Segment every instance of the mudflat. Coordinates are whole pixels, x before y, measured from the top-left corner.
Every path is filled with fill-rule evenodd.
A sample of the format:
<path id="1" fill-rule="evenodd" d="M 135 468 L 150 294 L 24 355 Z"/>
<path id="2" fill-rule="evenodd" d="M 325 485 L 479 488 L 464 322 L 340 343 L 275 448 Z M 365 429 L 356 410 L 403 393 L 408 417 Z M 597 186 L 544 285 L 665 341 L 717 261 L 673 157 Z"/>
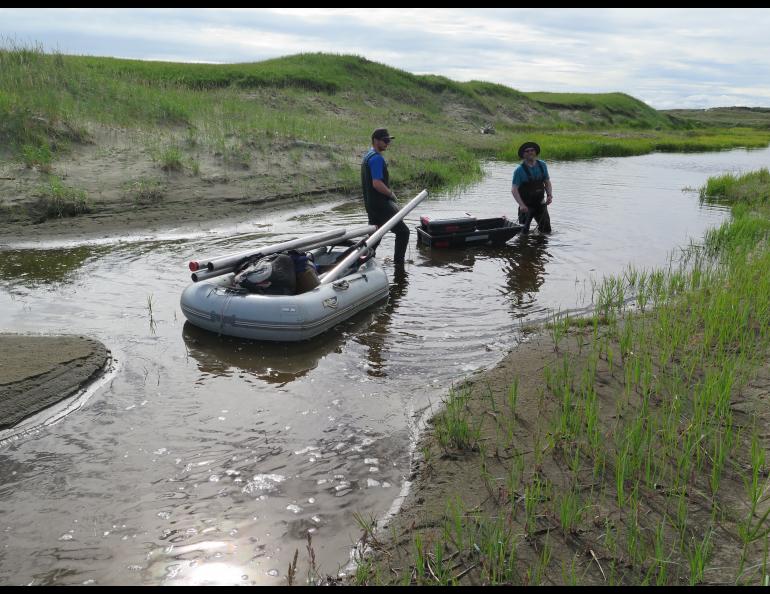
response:
<path id="1" fill-rule="evenodd" d="M 102 343 L 92 338 L 70 335 L 48 336 L 36 336 L 0 334 L 0 393 L 0 430 L 12 427 L 24 419 L 64 399 L 74 395 L 101 375 L 109 356 L 109 351 Z"/>

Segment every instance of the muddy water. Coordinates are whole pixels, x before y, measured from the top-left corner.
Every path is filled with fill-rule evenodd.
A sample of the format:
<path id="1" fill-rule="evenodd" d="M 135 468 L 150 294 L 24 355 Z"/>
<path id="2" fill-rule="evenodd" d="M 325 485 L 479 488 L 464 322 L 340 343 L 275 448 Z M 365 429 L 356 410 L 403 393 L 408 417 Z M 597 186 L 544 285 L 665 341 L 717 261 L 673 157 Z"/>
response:
<path id="1" fill-rule="evenodd" d="M 282 584 L 295 549 L 299 549 L 299 577 L 307 573 L 306 536 L 310 530 L 319 571 L 335 575 L 348 561 L 349 548 L 361 534 L 353 514 L 368 518 L 385 514 L 398 494 L 408 469 L 416 416 L 436 404 L 451 385 L 474 371 L 494 365 L 515 342 L 523 324 L 548 318 L 554 311 L 590 306 L 592 282 L 632 264 L 638 268 L 666 265 L 673 250 L 696 240 L 729 215 L 724 209 L 699 205 L 696 191 L 709 175 L 768 166 L 770 150 L 681 155 L 662 155 L 549 164 L 554 181 L 553 235 L 514 238 L 506 248 L 437 251 L 417 246 L 414 232 L 405 274 L 396 278 L 386 262 L 392 283 L 390 299 L 312 341 L 296 345 L 263 344 L 214 336 L 186 324 L 177 301 L 189 278 L 185 263 L 193 257 L 223 254 L 336 227 L 365 224 L 359 203 L 309 204 L 301 212 L 277 211 L 237 225 L 209 225 L 116 242 L 109 239 L 86 245 L 35 244 L 8 246 L 0 255 L 0 331 L 28 333 L 81 333 L 97 338 L 110 347 L 116 360 L 116 374 L 78 409 L 55 424 L 0 444 L 0 582 L 7 584 Z M 478 217 L 513 215 L 509 164 L 488 163 L 484 181 L 458 194 L 433 196 L 407 219 L 411 228 L 420 213 L 469 212 Z M 379 251 L 381 257 L 392 254 L 393 236 L 389 233 Z"/>

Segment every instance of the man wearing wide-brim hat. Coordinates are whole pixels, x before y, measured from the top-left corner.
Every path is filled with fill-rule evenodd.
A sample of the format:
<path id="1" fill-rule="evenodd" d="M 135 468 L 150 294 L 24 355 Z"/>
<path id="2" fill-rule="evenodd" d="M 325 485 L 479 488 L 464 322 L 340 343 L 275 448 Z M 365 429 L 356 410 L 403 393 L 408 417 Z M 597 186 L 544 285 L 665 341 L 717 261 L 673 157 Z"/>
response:
<path id="1" fill-rule="evenodd" d="M 521 145 L 518 150 L 518 156 L 524 160 L 514 171 L 512 186 L 512 194 L 518 205 L 518 219 L 520 224 L 524 225 L 524 232 L 528 232 L 531 221 L 536 220 L 540 233 L 551 233 L 550 217 L 547 206 L 551 204 L 553 200 L 552 188 L 547 167 L 544 161 L 537 159 L 540 152 L 540 147 L 537 143 L 529 141 Z"/>

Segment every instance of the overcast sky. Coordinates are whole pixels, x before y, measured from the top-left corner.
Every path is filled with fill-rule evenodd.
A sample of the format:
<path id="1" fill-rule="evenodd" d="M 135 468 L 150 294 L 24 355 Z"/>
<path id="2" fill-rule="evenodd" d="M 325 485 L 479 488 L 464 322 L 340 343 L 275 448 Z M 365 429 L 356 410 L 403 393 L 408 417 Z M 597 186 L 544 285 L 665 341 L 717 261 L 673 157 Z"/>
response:
<path id="1" fill-rule="evenodd" d="M 303 52 L 354 54 L 417 74 L 439 74 L 458 81 L 479 80 L 500 83 L 522 91 L 587 92 L 626 92 L 658 109 L 697 108 L 737 105 L 770 107 L 770 9 L 659 9 L 459 8 L 425 9 L 358 8 L 158 9 L 112 8 L 108 9 L 0 8 L 0 46 L 42 46 L 45 50 L 74 54 L 171 61 L 224 63 L 251 62 Z"/>

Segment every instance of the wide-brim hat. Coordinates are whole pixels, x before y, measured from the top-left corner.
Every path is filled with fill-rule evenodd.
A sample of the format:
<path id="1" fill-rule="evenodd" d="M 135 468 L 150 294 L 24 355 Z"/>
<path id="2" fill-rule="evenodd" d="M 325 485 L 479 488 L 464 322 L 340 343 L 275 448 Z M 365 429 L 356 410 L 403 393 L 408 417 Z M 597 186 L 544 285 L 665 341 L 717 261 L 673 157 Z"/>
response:
<path id="1" fill-rule="evenodd" d="M 529 141 L 521 145 L 518 150 L 518 154 L 519 158 L 523 158 L 523 153 L 525 149 L 530 148 L 534 148 L 537 154 L 539 155 L 541 151 L 540 147 L 537 143 Z"/>

